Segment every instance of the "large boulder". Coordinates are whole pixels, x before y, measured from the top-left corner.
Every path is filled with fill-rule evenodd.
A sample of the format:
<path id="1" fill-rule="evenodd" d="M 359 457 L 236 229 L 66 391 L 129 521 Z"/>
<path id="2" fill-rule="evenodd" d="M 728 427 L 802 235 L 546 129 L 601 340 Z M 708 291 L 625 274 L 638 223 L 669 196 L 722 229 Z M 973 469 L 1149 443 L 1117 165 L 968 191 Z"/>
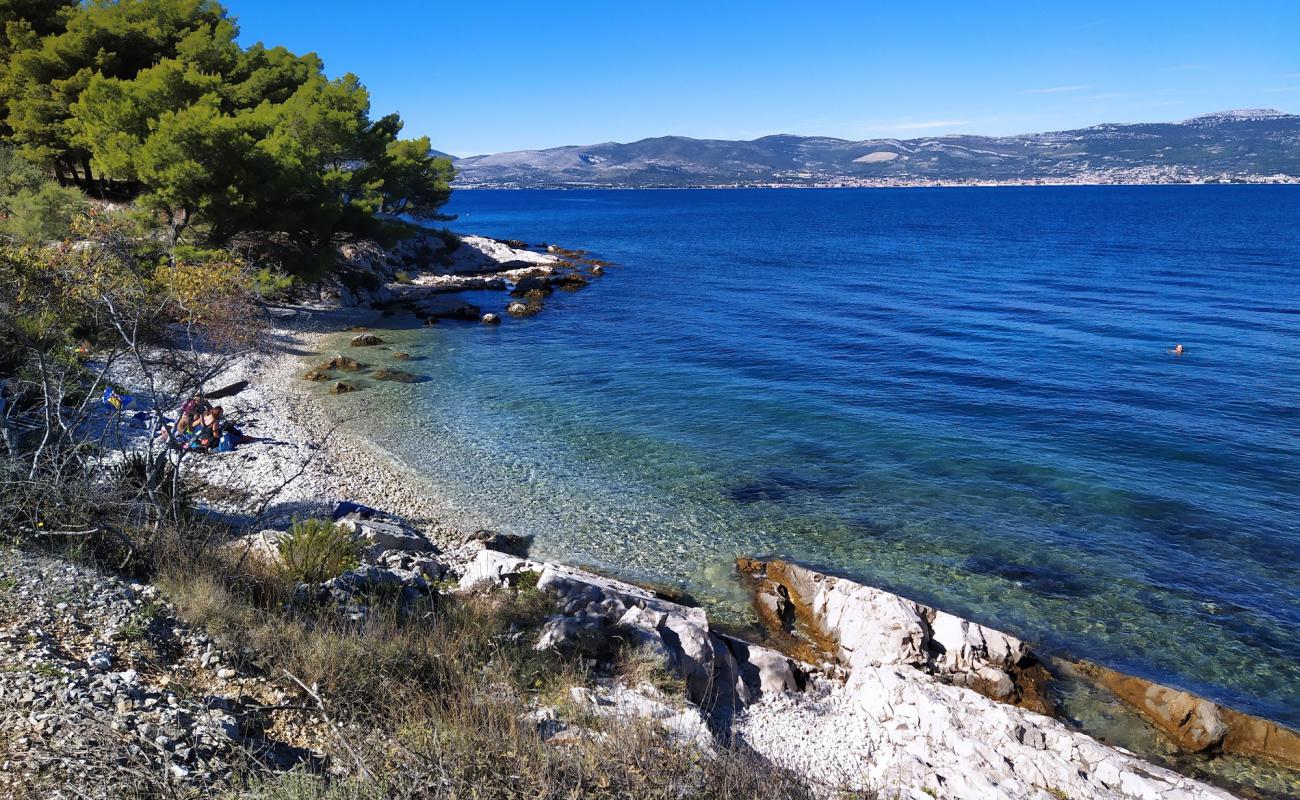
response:
<path id="1" fill-rule="evenodd" d="M 276 570 L 282 563 L 279 551 L 280 543 L 289 535 L 285 532 L 271 529 L 266 529 L 245 535 L 224 543 L 219 549 L 223 559 L 234 564 L 253 565 Z"/>
<path id="2" fill-rule="evenodd" d="M 378 516 L 363 518 L 358 514 L 351 514 L 337 521 L 339 526 L 351 532 L 365 548 L 367 558 L 374 560 L 391 551 L 422 553 L 436 552 L 436 547 L 431 541 L 402 521 L 394 517 Z"/>
<path id="3" fill-rule="evenodd" d="M 542 565 L 529 560 L 492 550 L 484 549 L 479 551 L 472 561 L 465 567 L 459 580 L 459 589 L 468 590 L 486 586 L 506 586 L 516 584 L 523 574 L 541 572 Z"/>
<path id="4" fill-rule="evenodd" d="M 685 680 L 688 698 L 722 722 L 766 691 L 784 691 L 801 685 L 794 662 L 752 645 L 733 647 L 731 641 L 713 631 L 703 609 L 681 605 L 635 585 L 550 562 L 544 565 L 537 583 L 539 589 L 553 594 L 563 616 L 576 620 L 576 624 L 552 621 L 542 647 L 579 647 L 604 633 L 633 643 L 647 652 L 657 653 Z M 576 637 L 572 643 L 564 642 L 564 633 Z M 749 656 L 758 656 L 758 661 L 749 661 Z"/>
<path id="5" fill-rule="evenodd" d="M 952 684 L 969 687 L 996 700 L 1021 705 L 1041 713 L 1051 713 L 1055 705 L 1045 690 L 1049 676 L 1023 641 L 1000 631 L 965 620 L 892 593 L 779 560 L 738 559 L 738 568 L 751 584 L 756 612 L 785 650 L 804 660 L 851 673 L 861 667 L 906 666 L 940 676 Z"/>

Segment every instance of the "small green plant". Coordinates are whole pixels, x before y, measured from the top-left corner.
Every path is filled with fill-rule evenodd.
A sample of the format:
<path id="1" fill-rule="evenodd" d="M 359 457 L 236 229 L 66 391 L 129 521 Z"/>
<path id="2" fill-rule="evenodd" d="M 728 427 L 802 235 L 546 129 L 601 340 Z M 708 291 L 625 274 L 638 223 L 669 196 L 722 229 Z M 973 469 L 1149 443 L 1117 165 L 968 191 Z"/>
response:
<path id="1" fill-rule="evenodd" d="M 253 277 L 253 287 L 255 292 L 264 299 L 278 299 L 287 294 L 293 286 L 294 282 L 293 276 L 268 268 L 264 268 L 257 271 Z"/>
<path id="2" fill-rule="evenodd" d="M 408 284 L 412 283 L 412 279 L 408 273 L 404 271 L 397 271 L 394 275 L 394 279 L 397 283 L 404 284 Z"/>
<path id="3" fill-rule="evenodd" d="M 283 570 L 288 577 L 298 582 L 316 584 L 331 579 L 358 565 L 359 561 L 359 548 L 352 534 L 344 528 L 326 520 L 309 519 L 294 522 L 288 534 L 278 545 Z"/>
<path id="4" fill-rule="evenodd" d="M 11 577 L 0 579 L 0 593 L 11 593 L 18 585 L 18 579 Z"/>
<path id="5" fill-rule="evenodd" d="M 64 677 L 67 673 L 62 669 L 52 664 L 42 663 L 32 667 L 33 674 L 45 678 L 56 679 Z"/>
<path id="6" fill-rule="evenodd" d="M 162 604 L 156 601 L 147 601 L 140 606 L 130 617 L 121 629 L 122 635 L 128 639 L 135 640 L 143 639 L 162 610 Z"/>

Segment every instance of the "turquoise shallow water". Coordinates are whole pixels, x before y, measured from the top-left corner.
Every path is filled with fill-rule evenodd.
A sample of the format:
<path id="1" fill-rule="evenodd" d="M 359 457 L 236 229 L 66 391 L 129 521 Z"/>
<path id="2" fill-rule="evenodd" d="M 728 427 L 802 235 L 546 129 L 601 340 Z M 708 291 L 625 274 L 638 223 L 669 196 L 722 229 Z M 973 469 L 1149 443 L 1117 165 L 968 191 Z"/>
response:
<path id="1" fill-rule="evenodd" d="M 380 384 L 330 401 L 382 445 L 502 528 L 537 534 L 537 551 L 647 579 L 678 583 L 723 612 L 744 609 L 729 566 L 736 554 L 777 554 L 824 566 L 1020 633 L 1051 650 L 1088 657 L 1300 727 L 1300 531 L 1300 413 L 1300 192 L 1288 187 L 1038 187 L 1017 189 L 521 192 L 462 191 L 452 200 L 459 230 L 587 248 L 618 265 L 586 290 L 553 295 L 543 315 L 500 325 L 446 324 L 427 330 L 394 316 L 387 339 L 418 357 L 405 367 L 433 378 L 415 385 Z M 504 307 L 505 294 L 478 295 L 484 309 Z M 1188 347 L 1182 359 L 1166 352 L 1176 341 Z"/>

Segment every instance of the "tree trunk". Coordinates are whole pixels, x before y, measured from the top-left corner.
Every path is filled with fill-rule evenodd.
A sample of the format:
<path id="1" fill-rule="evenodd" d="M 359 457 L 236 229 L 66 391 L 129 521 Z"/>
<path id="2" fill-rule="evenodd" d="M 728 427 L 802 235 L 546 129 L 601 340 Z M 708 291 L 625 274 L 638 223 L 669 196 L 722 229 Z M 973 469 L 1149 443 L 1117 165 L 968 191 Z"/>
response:
<path id="1" fill-rule="evenodd" d="M 84 170 L 86 182 L 85 189 L 89 194 L 93 188 L 96 196 L 103 200 L 104 194 L 102 184 L 96 182 L 92 170 L 90 159 L 89 155 L 82 155 L 81 160 Z"/>

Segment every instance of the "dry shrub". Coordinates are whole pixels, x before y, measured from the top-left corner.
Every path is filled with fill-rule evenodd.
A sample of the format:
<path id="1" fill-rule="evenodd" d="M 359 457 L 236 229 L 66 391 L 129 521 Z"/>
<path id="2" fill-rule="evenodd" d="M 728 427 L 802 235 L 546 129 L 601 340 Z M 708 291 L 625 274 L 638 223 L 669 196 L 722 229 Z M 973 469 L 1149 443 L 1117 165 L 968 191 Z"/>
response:
<path id="1" fill-rule="evenodd" d="M 640 721 L 582 719 L 584 733 L 561 741 L 546 741 L 525 714 L 539 705 L 561 705 L 571 686 L 590 683 L 591 675 L 581 662 L 532 649 L 537 627 L 553 609 L 551 599 L 531 586 L 468 594 L 435 596 L 413 609 L 375 599 L 363 621 L 354 621 L 336 608 L 297 605 L 256 579 L 231 573 L 227 567 L 190 564 L 164 577 L 162 583 L 183 617 L 208 628 L 244 654 L 244 668 L 257 667 L 274 679 L 288 673 L 316 689 L 330 718 L 341 724 L 341 739 L 318 743 L 330 753 L 335 769 L 346 768 L 346 778 L 297 772 L 262 779 L 240 796 L 277 800 L 351 800 L 355 798 L 478 798 L 679 800 L 683 798 L 803 798 L 811 795 L 795 776 L 742 749 L 719 747 L 713 754 L 671 743 L 662 728 Z M 671 682 L 631 654 L 624 661 L 624 674 Z"/>

